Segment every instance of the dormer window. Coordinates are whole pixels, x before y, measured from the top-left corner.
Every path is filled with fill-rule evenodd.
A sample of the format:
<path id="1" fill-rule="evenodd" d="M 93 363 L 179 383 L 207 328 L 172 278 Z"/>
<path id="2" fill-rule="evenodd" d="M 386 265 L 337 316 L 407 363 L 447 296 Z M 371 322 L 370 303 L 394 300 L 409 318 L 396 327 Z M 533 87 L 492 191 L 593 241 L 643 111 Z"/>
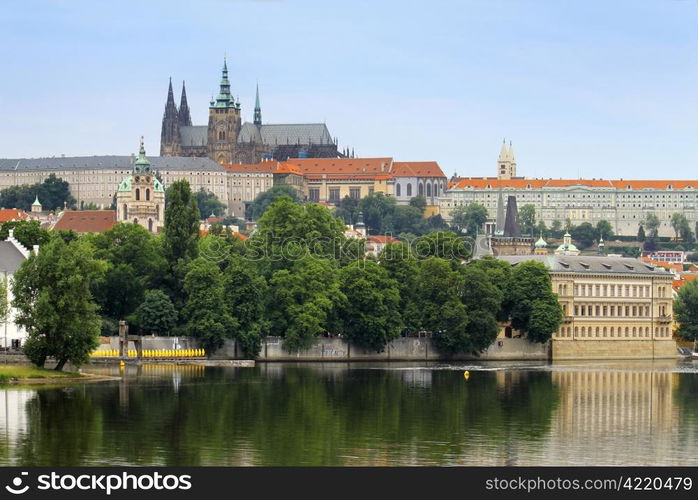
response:
<path id="1" fill-rule="evenodd" d="M 584 268 L 588 270 L 590 268 L 589 264 L 588 264 L 584 262 L 580 262 L 580 265 L 584 267 Z"/>
<path id="2" fill-rule="evenodd" d="M 627 269 L 632 270 L 634 270 L 634 266 L 633 266 L 629 264 L 625 263 L 624 265 Z"/>

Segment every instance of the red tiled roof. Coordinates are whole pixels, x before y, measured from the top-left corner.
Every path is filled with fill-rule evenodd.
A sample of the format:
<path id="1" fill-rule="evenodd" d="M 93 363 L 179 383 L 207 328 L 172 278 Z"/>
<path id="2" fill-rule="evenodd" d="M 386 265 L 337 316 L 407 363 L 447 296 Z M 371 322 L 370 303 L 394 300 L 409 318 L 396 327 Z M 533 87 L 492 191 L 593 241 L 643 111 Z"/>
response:
<path id="1" fill-rule="evenodd" d="M 304 175 L 313 174 L 317 175 L 330 174 L 340 175 L 363 174 L 389 174 L 392 162 L 392 158 L 388 157 L 382 158 L 319 158 L 297 159 L 290 159 L 285 163 L 293 165 L 299 168 Z"/>
<path id="2" fill-rule="evenodd" d="M 82 233 L 93 233 L 105 231 L 111 229 L 116 223 L 116 211 L 112 210 L 86 210 L 82 211 L 66 211 L 53 228 L 55 230 L 70 230 Z"/>
<path id="3" fill-rule="evenodd" d="M 446 177 L 436 161 L 427 161 L 425 162 L 393 162 L 393 167 L 391 172 L 394 176 L 407 177 Z"/>
<path id="4" fill-rule="evenodd" d="M 285 162 L 279 162 L 277 167 L 274 173 L 281 174 L 288 174 L 303 175 L 303 173 L 299 167 L 295 165 Z"/>
<path id="5" fill-rule="evenodd" d="M 383 244 L 392 243 L 397 243 L 400 241 L 388 235 L 371 235 L 367 237 L 367 241 L 373 243 L 385 243 Z"/>
<path id="6" fill-rule="evenodd" d="M 255 164 L 226 164 L 221 166 L 227 170 L 237 172 L 245 172 L 249 173 L 254 172 L 265 172 L 272 173 L 277 167 L 277 162 L 273 161 L 265 161 Z"/>
<path id="7" fill-rule="evenodd" d="M 0 209 L 0 223 L 11 221 L 27 220 L 31 218 L 25 211 L 18 209 Z"/>

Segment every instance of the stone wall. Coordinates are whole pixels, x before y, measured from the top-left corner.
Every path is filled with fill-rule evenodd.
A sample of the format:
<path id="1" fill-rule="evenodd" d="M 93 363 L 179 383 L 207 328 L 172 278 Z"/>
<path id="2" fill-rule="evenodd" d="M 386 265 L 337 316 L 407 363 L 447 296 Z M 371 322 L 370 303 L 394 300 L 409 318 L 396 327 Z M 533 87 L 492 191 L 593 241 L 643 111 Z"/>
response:
<path id="1" fill-rule="evenodd" d="M 552 348 L 552 359 L 557 360 L 594 359 L 659 359 L 676 358 L 678 354 L 676 342 L 670 338 L 665 340 L 576 340 L 553 341 Z"/>

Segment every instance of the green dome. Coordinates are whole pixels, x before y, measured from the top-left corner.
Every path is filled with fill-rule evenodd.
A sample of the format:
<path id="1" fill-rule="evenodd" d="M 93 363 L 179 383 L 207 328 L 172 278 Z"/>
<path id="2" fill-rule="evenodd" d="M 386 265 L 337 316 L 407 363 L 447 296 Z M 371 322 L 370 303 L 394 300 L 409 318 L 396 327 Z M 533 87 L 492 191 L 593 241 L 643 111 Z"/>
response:
<path id="1" fill-rule="evenodd" d="M 571 244 L 564 244 L 564 243 L 559 246 L 557 250 L 561 252 L 563 251 L 574 252 L 578 252 L 577 248 L 574 244 L 570 243 Z"/>
<path id="2" fill-rule="evenodd" d="M 547 242 L 541 237 L 537 240 L 534 246 L 537 248 L 546 248 L 547 246 Z"/>

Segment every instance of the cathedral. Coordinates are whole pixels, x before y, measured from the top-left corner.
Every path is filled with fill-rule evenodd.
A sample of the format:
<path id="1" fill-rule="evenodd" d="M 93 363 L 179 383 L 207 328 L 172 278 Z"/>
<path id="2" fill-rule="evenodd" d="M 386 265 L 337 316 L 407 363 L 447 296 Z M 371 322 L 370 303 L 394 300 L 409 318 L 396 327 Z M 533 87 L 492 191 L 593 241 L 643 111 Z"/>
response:
<path id="1" fill-rule="evenodd" d="M 332 138 L 325 123 L 293 124 L 263 124 L 258 87 L 257 88 L 253 122 L 242 123 L 240 102 L 232 96 L 228 76 L 227 63 L 224 58 L 219 94 L 210 102 L 208 125 L 193 125 L 183 83 L 179 110 L 175 104 L 171 80 L 169 84 L 168 94 L 162 123 L 160 156 L 208 157 L 219 164 L 253 164 L 265 159 L 286 160 L 290 158 L 335 158 L 348 156 L 348 152 L 338 152 L 336 139 Z"/>

